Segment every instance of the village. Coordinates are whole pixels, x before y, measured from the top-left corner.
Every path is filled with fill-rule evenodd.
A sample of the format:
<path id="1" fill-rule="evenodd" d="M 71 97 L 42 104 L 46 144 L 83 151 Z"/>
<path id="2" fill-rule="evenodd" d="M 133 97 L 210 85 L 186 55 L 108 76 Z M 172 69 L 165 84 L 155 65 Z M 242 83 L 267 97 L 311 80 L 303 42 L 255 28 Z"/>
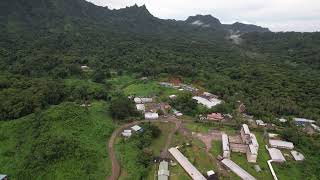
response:
<path id="1" fill-rule="evenodd" d="M 224 114 L 220 112 L 213 112 L 208 114 L 204 114 L 191 118 L 186 116 L 181 112 L 173 107 L 168 102 L 160 101 L 156 96 L 140 96 L 130 95 L 127 97 L 134 102 L 137 110 L 143 115 L 144 119 L 142 122 L 161 122 L 168 123 L 172 122 L 176 124 L 176 129 L 171 133 L 178 133 L 182 134 L 185 143 L 179 142 L 179 140 L 170 140 L 165 148 L 161 154 L 155 161 L 155 165 L 153 179 L 165 180 L 170 179 L 177 179 L 177 166 L 183 169 L 185 174 L 188 174 L 188 178 L 196 180 L 211 179 L 225 179 L 219 175 L 226 173 L 241 179 L 250 180 L 259 179 L 266 174 L 274 180 L 278 179 L 276 168 L 272 167 L 281 164 L 296 162 L 301 162 L 305 160 L 303 153 L 296 149 L 293 143 L 284 140 L 277 134 L 274 131 L 282 128 L 272 123 L 267 123 L 260 119 L 256 119 L 252 116 L 245 113 L 245 105 L 240 102 L 237 110 L 243 120 L 240 127 L 234 125 L 234 117 L 230 114 Z M 175 81 L 169 82 L 159 82 L 159 86 L 183 92 L 188 92 L 192 94 L 192 99 L 196 101 L 198 105 L 210 109 L 224 102 L 218 96 L 190 85 Z M 208 156 L 209 162 L 213 163 L 212 168 L 205 168 L 197 162 L 194 166 L 195 159 L 189 155 L 187 156 L 183 153 L 187 147 L 192 146 L 194 141 L 200 142 L 204 144 L 203 151 Z M 320 130 L 313 120 L 301 118 L 293 118 L 292 121 L 298 126 L 306 130 L 306 133 L 319 133 Z M 133 134 L 143 132 L 143 128 L 138 123 L 121 130 L 121 137 L 128 140 Z M 198 128 L 209 124 L 215 128 L 210 129 L 210 127 L 205 131 L 198 131 Z M 167 98 L 171 101 L 173 101 L 180 95 L 176 94 L 171 94 Z M 276 120 L 284 124 L 290 121 L 285 118 L 281 117 Z M 211 154 L 211 148 L 218 149 L 219 154 Z M 243 163 L 239 164 L 233 160 L 235 155 L 236 159 L 241 159 Z M 246 163 L 246 167 L 241 166 Z M 213 144 L 211 142 L 219 142 Z M 201 166 L 200 170 L 197 166 Z"/>

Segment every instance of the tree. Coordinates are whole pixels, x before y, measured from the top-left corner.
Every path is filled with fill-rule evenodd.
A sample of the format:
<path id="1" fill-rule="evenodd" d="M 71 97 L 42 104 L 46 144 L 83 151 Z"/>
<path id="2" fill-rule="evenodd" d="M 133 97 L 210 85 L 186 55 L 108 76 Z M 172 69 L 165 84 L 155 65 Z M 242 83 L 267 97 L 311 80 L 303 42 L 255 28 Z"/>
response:
<path id="1" fill-rule="evenodd" d="M 114 97 L 113 98 L 111 101 L 110 110 L 112 117 L 116 119 L 123 120 L 132 116 L 137 116 L 138 114 L 138 113 L 135 108 L 134 103 L 125 96 L 122 94 Z"/>

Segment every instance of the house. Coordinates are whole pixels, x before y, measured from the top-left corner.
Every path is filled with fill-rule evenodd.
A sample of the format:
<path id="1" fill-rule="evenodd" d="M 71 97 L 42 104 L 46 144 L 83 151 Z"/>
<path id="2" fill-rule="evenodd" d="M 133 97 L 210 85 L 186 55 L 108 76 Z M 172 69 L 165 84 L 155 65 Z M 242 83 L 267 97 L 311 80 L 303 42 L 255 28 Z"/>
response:
<path id="1" fill-rule="evenodd" d="M 220 162 L 225 166 L 228 167 L 228 168 L 242 179 L 245 180 L 256 180 L 255 178 L 246 171 L 239 166 L 235 163 L 229 159 L 224 159 Z"/>
<path id="2" fill-rule="evenodd" d="M 140 111 L 144 112 L 145 110 L 145 105 L 143 104 L 136 104 L 136 107 L 138 111 Z"/>
<path id="3" fill-rule="evenodd" d="M 8 180 L 8 176 L 6 175 L 0 174 L 0 180 Z"/>
<path id="4" fill-rule="evenodd" d="M 259 126 L 265 126 L 268 125 L 261 120 L 256 120 L 256 124 Z"/>
<path id="5" fill-rule="evenodd" d="M 193 180 L 206 180 L 206 178 L 199 172 L 197 168 L 193 166 L 190 162 L 177 148 L 173 147 L 168 150 L 172 156 L 176 159 L 181 166 L 189 175 Z"/>
<path id="6" fill-rule="evenodd" d="M 246 142 L 244 143 L 249 144 L 251 139 L 250 135 L 251 135 L 249 128 L 247 124 L 242 124 L 242 127 L 240 131 L 241 137 L 243 142 Z"/>
<path id="7" fill-rule="evenodd" d="M 293 143 L 291 142 L 284 141 L 280 140 L 276 140 L 270 139 L 269 142 L 270 146 L 274 148 L 290 149 L 293 149 L 294 147 Z"/>
<path id="8" fill-rule="evenodd" d="M 175 95 L 170 95 L 169 98 L 172 99 L 176 99 L 178 97 Z"/>
<path id="9" fill-rule="evenodd" d="M 158 83 L 160 84 L 160 86 L 173 88 L 174 85 L 171 83 L 163 82 Z"/>
<path id="10" fill-rule="evenodd" d="M 83 71 L 91 69 L 86 65 L 82 65 L 81 68 Z"/>
<path id="11" fill-rule="evenodd" d="M 259 146 L 256 136 L 252 133 L 250 133 L 251 143 L 252 145 L 258 149 L 259 147 Z"/>
<path id="12" fill-rule="evenodd" d="M 205 98 L 199 96 L 195 96 L 191 98 L 197 100 L 197 103 L 200 104 L 204 105 L 205 106 L 210 109 L 211 108 L 221 103 L 222 101 L 218 99 L 213 98 L 209 100 Z"/>
<path id="13" fill-rule="evenodd" d="M 177 109 L 172 109 L 172 110 L 175 116 L 176 115 L 178 117 L 183 115 L 181 112 L 176 110 Z"/>
<path id="14" fill-rule="evenodd" d="M 271 158 L 271 160 L 273 160 L 275 162 L 281 162 L 279 163 L 284 162 L 286 161 L 283 155 L 279 149 L 273 148 L 267 148 L 268 151 Z"/>
<path id="15" fill-rule="evenodd" d="M 136 97 L 135 99 L 134 97 L 134 102 L 137 104 L 152 103 L 153 101 L 153 99 L 151 98 L 142 98 Z"/>
<path id="16" fill-rule="evenodd" d="M 132 130 L 136 132 L 142 131 L 143 130 L 140 126 L 136 125 L 135 125 L 131 127 Z"/>
<path id="17" fill-rule="evenodd" d="M 304 155 L 296 151 L 291 151 L 292 156 L 293 156 L 296 161 L 303 161 L 305 159 Z"/>
<path id="18" fill-rule="evenodd" d="M 284 123 L 287 122 L 287 119 L 281 118 L 277 119 L 280 120 L 278 121 Z"/>
<path id="19" fill-rule="evenodd" d="M 170 173 L 168 169 L 168 162 L 166 161 L 161 161 L 159 166 L 158 175 L 158 180 L 168 180 L 169 178 Z"/>
<path id="20" fill-rule="evenodd" d="M 146 114 L 145 112 L 145 119 L 150 119 L 150 120 L 154 119 L 158 119 L 159 117 L 158 113 L 147 112 Z"/>
<path id="21" fill-rule="evenodd" d="M 219 121 L 223 119 L 223 115 L 222 117 L 221 113 L 211 113 L 213 114 L 208 114 L 207 117 L 208 120 Z"/>
<path id="22" fill-rule="evenodd" d="M 268 133 L 269 138 L 275 138 L 279 136 L 279 134 L 272 133 Z"/>
<path id="23" fill-rule="evenodd" d="M 132 133 L 132 131 L 130 130 L 124 130 L 122 133 L 123 136 L 126 137 L 131 137 Z"/>
<path id="24" fill-rule="evenodd" d="M 224 134 L 223 132 L 222 136 L 222 140 L 223 156 L 225 158 L 230 158 L 230 151 L 229 140 L 227 134 Z"/>
<path id="25" fill-rule="evenodd" d="M 308 119 L 302 118 L 293 118 L 293 121 L 298 125 L 302 125 L 309 124 L 317 122 L 316 121 Z"/>

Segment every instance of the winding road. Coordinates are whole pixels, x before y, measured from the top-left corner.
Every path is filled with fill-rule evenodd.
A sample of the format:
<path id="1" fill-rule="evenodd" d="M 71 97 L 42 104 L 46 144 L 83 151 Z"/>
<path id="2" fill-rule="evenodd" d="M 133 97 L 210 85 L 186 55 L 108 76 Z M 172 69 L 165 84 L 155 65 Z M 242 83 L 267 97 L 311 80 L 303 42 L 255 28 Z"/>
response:
<path id="1" fill-rule="evenodd" d="M 167 122 L 175 123 L 175 128 L 171 131 L 169 135 L 164 149 L 161 154 L 161 156 L 166 157 L 167 155 L 167 150 L 171 142 L 173 134 L 181 127 L 182 121 L 173 117 L 169 117 L 168 119 L 148 120 L 134 121 L 123 125 L 116 129 L 112 134 L 109 140 L 108 147 L 109 156 L 111 160 L 112 164 L 112 175 L 106 179 L 109 180 L 116 180 L 119 178 L 121 171 L 121 167 L 119 162 L 116 157 L 116 155 L 114 149 L 114 144 L 116 139 L 123 130 L 135 125 L 142 123 L 149 122 L 153 123 L 158 122 L 169 123 Z"/>

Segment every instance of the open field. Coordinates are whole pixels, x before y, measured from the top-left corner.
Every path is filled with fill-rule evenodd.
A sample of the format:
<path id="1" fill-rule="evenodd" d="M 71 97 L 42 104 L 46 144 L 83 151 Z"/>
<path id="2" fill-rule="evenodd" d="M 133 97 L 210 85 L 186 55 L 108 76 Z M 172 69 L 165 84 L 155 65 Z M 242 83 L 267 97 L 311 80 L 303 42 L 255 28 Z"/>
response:
<path id="1" fill-rule="evenodd" d="M 98 179 L 103 179 L 111 173 L 111 166 L 106 149 L 106 140 L 110 135 L 114 129 L 114 125 L 111 119 L 108 115 L 106 102 L 94 102 L 88 110 L 73 103 L 65 103 L 52 107 L 41 113 L 37 113 L 12 121 L 0 121 L 0 142 L 1 146 L 0 151 L 0 172 L 8 174 L 11 179 L 29 179 L 29 177 L 38 177 L 38 179 L 83 179 L 87 178 Z"/>

